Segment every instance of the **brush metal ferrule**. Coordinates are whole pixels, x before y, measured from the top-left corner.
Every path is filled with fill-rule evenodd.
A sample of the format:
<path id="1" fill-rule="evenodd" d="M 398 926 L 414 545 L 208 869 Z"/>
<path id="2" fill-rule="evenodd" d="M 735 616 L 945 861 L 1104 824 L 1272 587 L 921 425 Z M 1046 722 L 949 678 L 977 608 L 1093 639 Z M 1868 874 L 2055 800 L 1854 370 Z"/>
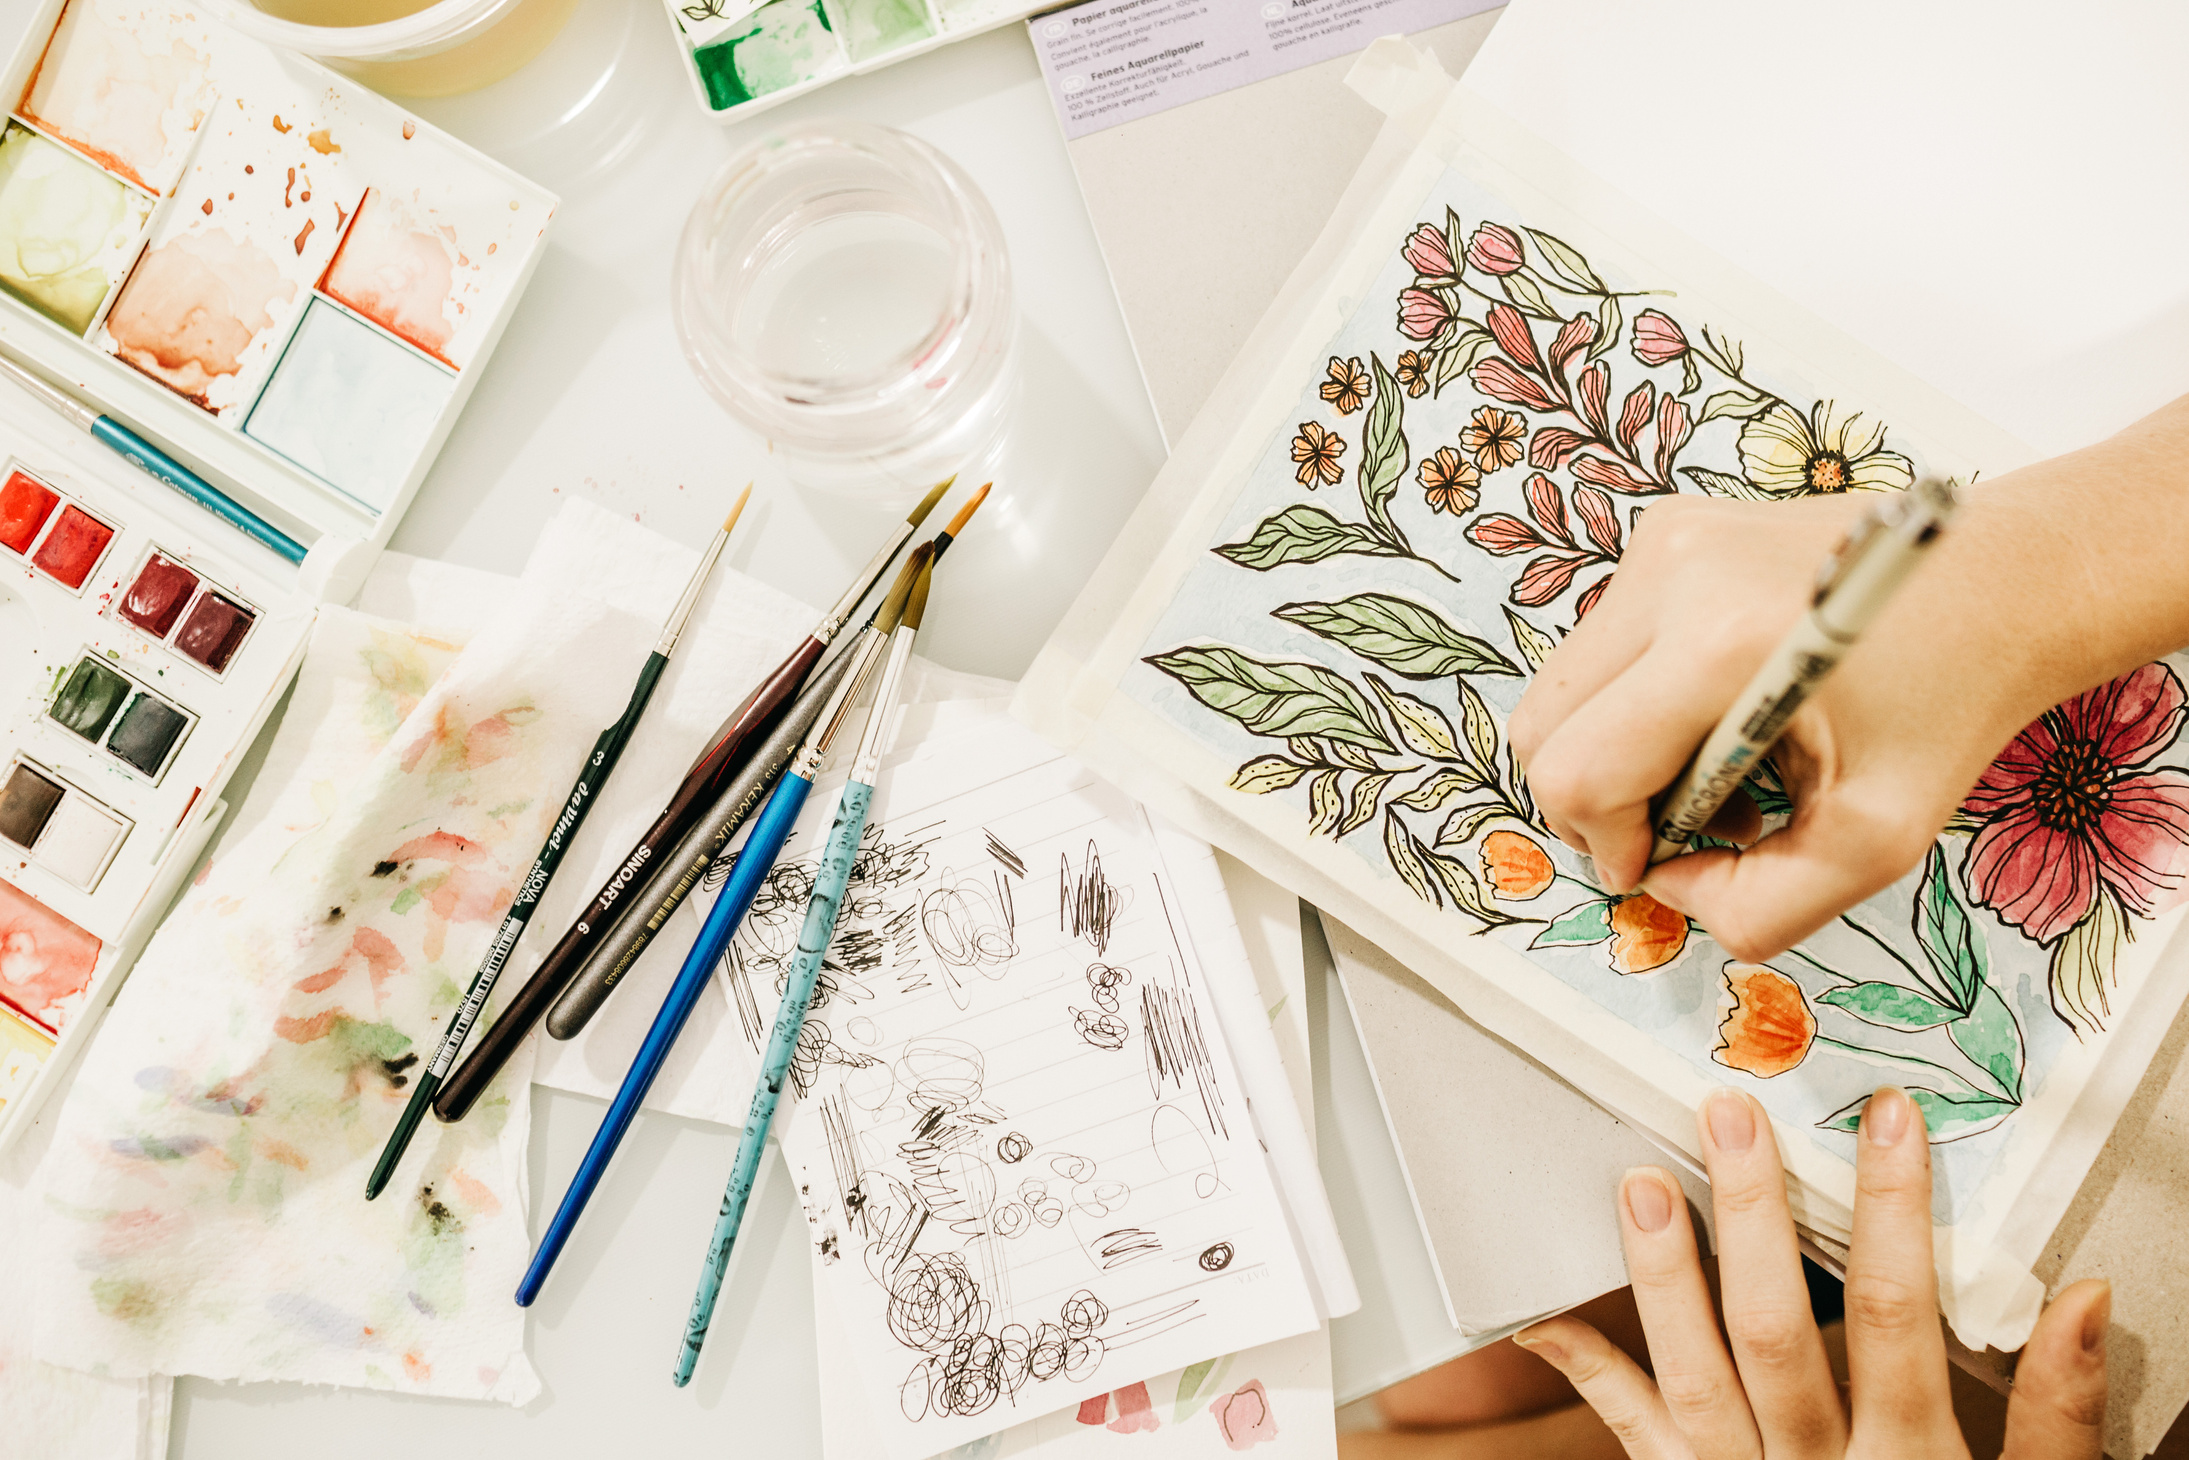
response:
<path id="1" fill-rule="evenodd" d="M 918 530 L 916 524 L 906 521 L 900 523 L 887 541 L 877 551 L 813 632 L 813 637 L 823 644 L 829 643 L 842 629 L 903 547 Z"/>
<path id="2" fill-rule="evenodd" d="M 790 765 L 788 773 L 812 780 L 827 763 L 833 742 L 845 724 L 888 645 L 888 640 L 877 629 L 867 628 L 851 652 L 857 656 L 856 661 L 824 705 L 814 725 Z"/>
<path id="3" fill-rule="evenodd" d="M 700 561 L 666 622 L 654 651 L 666 658 L 673 653 L 701 594 L 727 544 L 730 535 L 727 529 L 718 531 L 702 554 Z"/>
<path id="4" fill-rule="evenodd" d="M 72 421 L 82 430 L 91 431 L 101 415 L 98 411 L 64 391 L 52 385 L 9 358 L 0 355 L 0 370 L 47 406 Z"/>
<path id="5" fill-rule="evenodd" d="M 872 711 L 862 736 L 851 774 L 852 779 L 871 785 L 876 782 L 890 727 L 917 635 L 917 628 L 900 626 L 891 636 L 887 663 L 882 675 Z"/>

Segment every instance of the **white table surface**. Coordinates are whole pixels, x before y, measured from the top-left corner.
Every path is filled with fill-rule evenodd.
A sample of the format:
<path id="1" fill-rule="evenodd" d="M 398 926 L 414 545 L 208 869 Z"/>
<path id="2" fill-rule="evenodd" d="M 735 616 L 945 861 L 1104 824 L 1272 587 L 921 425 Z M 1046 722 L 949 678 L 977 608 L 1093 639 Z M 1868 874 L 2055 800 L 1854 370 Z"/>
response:
<path id="1" fill-rule="evenodd" d="M 730 129 L 704 119 L 691 102 L 658 0 L 582 0 L 571 27 L 535 65 L 489 90 L 413 108 L 562 195 L 545 261 L 394 544 L 401 551 L 514 574 L 560 501 L 581 494 L 676 537 L 702 542 L 745 479 L 759 488 L 727 560 L 735 567 L 817 604 L 865 557 L 893 513 L 790 489 L 762 443 L 726 417 L 683 364 L 669 316 L 669 262 L 690 201 L 729 152 L 772 125 L 834 115 L 896 126 L 930 141 L 961 163 L 991 198 L 1009 243 L 1020 309 L 1023 396 L 1007 471 L 938 585 L 922 649 L 947 666 L 1015 679 L 1023 671 L 1162 463 L 1162 440 L 1027 37 L 1016 25 L 832 87 Z M 641 1445 L 650 1454 L 819 1454 L 818 1368 L 808 1273 L 787 1184 L 775 1183 L 747 1221 L 748 1245 L 692 1387 L 679 1392 L 667 1381 L 690 1291 L 735 1143 L 735 1131 L 651 1112 L 639 1120 L 534 1314 L 530 1347 L 545 1389 L 523 1408 L 294 1385 L 177 1381 L 170 1455 L 178 1460 L 462 1454 L 553 1460 Z M 1444 1316 L 1364 1063 L 1320 949 L 1309 950 L 1323 1164 L 1367 1306 L 1333 1326 L 1340 1397 L 1385 1384 L 1462 1346 Z M 562 1188 L 597 1124 L 601 1102 L 536 1088 L 528 1181 L 533 1225 Z M 257 754 L 229 793 L 240 798 Z"/>

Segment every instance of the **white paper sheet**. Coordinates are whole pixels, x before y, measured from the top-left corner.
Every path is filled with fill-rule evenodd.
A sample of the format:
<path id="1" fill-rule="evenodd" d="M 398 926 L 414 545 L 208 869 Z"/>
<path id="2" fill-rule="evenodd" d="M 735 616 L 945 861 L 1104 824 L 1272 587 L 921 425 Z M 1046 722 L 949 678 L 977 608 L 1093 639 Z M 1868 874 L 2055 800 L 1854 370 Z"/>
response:
<path id="1" fill-rule="evenodd" d="M 921 1458 L 1202 1359 L 1316 1327 L 1314 1304 L 1191 941 L 1178 930 L 1178 896 L 1137 806 L 1011 724 L 939 739 L 884 775 L 846 926 L 806 1030 L 797 1105 L 783 1137 L 812 1227 L 822 1294 L 845 1336 L 829 1359 L 857 1376 L 856 1396 L 883 1454 Z M 773 878 L 727 976 L 766 991 L 803 914 L 802 882 L 833 817 L 834 795 L 824 786 Z"/>
<path id="2" fill-rule="evenodd" d="M 1067 1446 L 1091 1456 L 1132 1439 L 1136 1455 L 1203 1454 L 1216 1443 L 1280 1443 L 1271 1456 L 1327 1457 L 1336 1443 L 1328 1328 L 1321 1328 L 1125 1385 L 1070 1408 L 1029 1419 L 968 1448 L 1008 1456 Z M 1212 858 L 1207 845 L 1173 834 L 1164 839 L 1165 860 L 1179 888 L 1181 916 L 1212 987 L 1235 982 L 1245 1007 L 1268 1010 L 1268 1027 L 1239 1029 L 1227 1014 L 1226 1039 L 1236 1057 L 1249 1045 L 1260 1045 L 1283 1065 L 1283 1077 L 1272 1076 L 1264 1061 L 1240 1060 L 1240 1077 L 1259 1126 L 1293 1124 L 1307 1149 L 1313 1150 L 1312 1110 L 1304 1036 L 1294 1053 L 1281 1047 L 1276 1033 L 1289 1023 L 1288 1010 L 1304 1010 L 1305 970 L 1297 900 L 1233 860 L 1216 856 L 1232 898 L 1210 898 L 1201 878 L 1178 879 L 1177 868 Z M 876 1449 L 849 1369 L 823 1364 L 823 1460 L 862 1460 Z M 1289 1214 L 1306 1210 L 1329 1246 L 1316 1256 L 1336 1263 L 1328 1282 L 1352 1286 L 1328 1211 L 1317 1173 L 1309 1166 L 1302 1189 L 1297 1170 L 1276 1173 Z M 819 1338 L 824 1355 L 839 1350 L 841 1327 L 833 1306 L 817 1293 Z M 905 736 L 924 731 L 942 739 L 947 727 L 912 717 Z M 1302 1092 L 1295 1110 L 1273 1109 L 1294 1079 Z M 1226 936 L 1239 903 L 1239 936 Z"/>

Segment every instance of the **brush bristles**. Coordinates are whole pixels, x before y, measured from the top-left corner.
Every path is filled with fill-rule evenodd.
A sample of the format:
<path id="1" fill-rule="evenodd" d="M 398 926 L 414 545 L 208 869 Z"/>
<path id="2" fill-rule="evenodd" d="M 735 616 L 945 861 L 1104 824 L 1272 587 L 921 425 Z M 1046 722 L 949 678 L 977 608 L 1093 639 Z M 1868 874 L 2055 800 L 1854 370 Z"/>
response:
<path id="1" fill-rule="evenodd" d="M 947 535 L 953 538 L 958 536 L 992 489 L 992 482 L 983 485 L 965 505 L 958 511 L 945 530 Z"/>
<path id="2" fill-rule="evenodd" d="M 884 635 L 894 632 L 902 619 L 909 598 L 933 558 L 932 544 L 921 543 L 912 551 L 876 615 L 875 626 Z"/>
<path id="3" fill-rule="evenodd" d="M 753 491 L 753 484 L 748 482 L 725 518 L 721 530 L 724 534 L 730 533 L 746 508 Z"/>
<path id="4" fill-rule="evenodd" d="M 915 528 L 919 527 L 955 482 L 957 476 L 953 475 L 933 488 L 913 510 L 908 517 L 909 523 Z"/>
<path id="5" fill-rule="evenodd" d="M 932 579 L 933 563 L 931 559 L 921 564 L 921 568 L 903 612 L 900 626 L 916 631 L 920 628 L 929 596 Z"/>

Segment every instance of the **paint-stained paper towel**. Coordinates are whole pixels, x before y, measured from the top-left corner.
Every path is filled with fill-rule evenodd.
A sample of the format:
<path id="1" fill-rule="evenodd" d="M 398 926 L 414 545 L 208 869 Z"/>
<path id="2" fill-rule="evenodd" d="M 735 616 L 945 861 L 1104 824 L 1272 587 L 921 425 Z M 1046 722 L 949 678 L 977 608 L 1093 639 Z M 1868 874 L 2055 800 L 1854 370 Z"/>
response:
<path id="1" fill-rule="evenodd" d="M 529 1059 L 516 1061 L 466 1123 L 423 1125 L 396 1180 L 378 1202 L 363 1200 L 364 1179 L 600 728 L 614 719 L 654 635 L 651 626 L 594 598 L 527 582 L 503 595 L 496 613 L 463 648 L 340 609 L 325 611 L 244 835 L 229 842 L 148 947 L 84 1064 L 41 1172 L 45 1210 L 38 1353 L 45 1360 L 118 1376 L 162 1372 L 241 1380 L 292 1379 L 523 1403 L 540 1387 L 523 1350 L 524 1313 L 508 1300 L 528 1251 L 523 1205 Z"/>
<path id="2" fill-rule="evenodd" d="M 172 1383 L 168 1377 L 110 1378 L 63 1369 L 38 1361 L 32 1348 L 36 1316 L 35 1210 L 24 1180 L 26 1163 L 14 1161 L 0 1179 L 0 1275 L 0 1460 L 160 1460 L 167 1452 Z"/>

